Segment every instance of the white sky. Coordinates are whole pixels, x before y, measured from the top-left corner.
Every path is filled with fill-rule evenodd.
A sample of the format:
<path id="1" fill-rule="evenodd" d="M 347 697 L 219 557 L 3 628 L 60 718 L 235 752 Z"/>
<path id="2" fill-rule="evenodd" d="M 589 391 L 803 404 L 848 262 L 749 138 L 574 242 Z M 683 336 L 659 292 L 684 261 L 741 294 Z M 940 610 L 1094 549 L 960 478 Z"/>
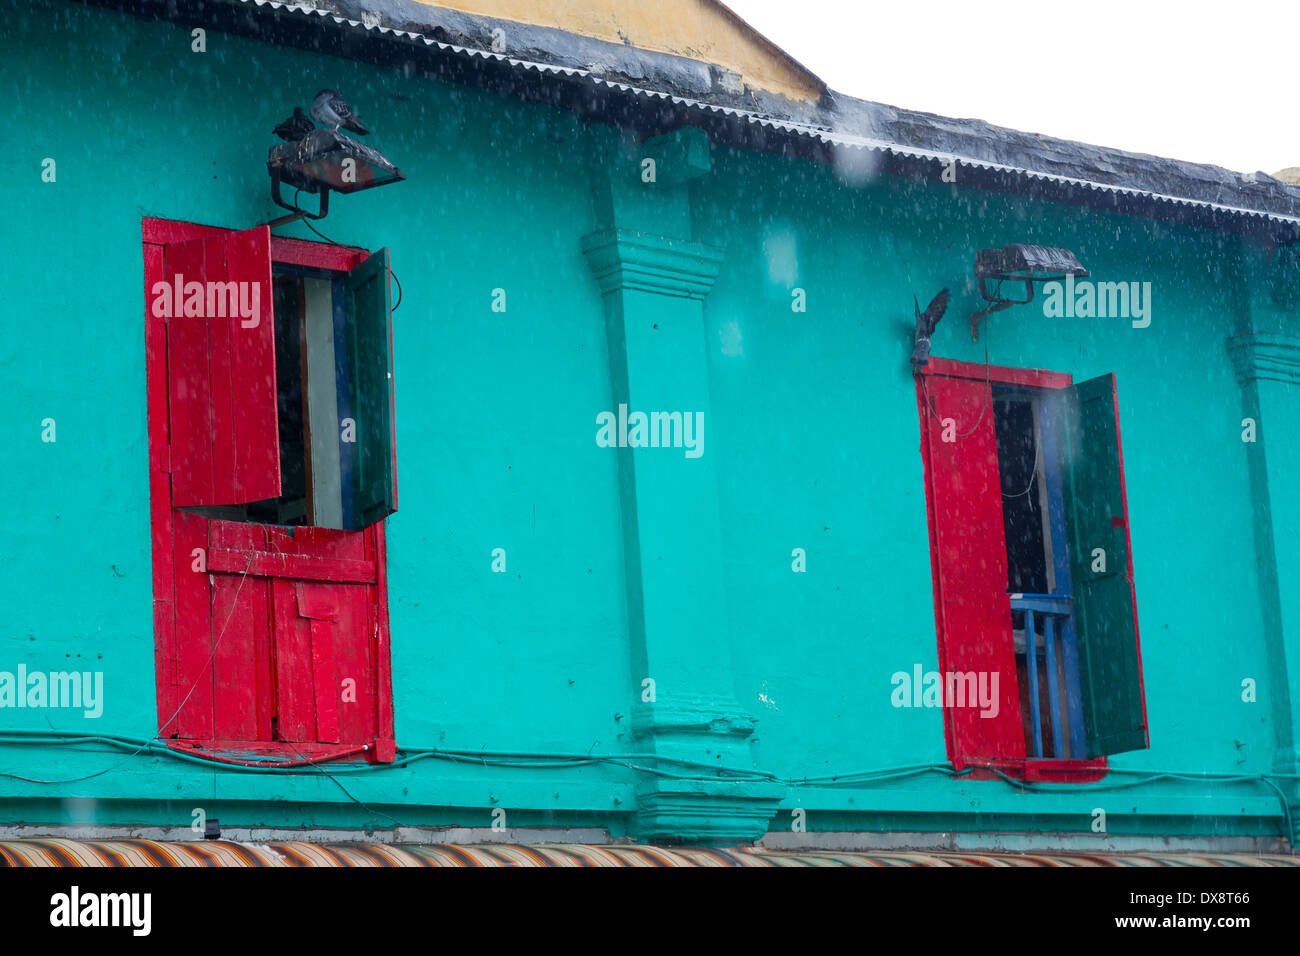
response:
<path id="1" fill-rule="evenodd" d="M 1270 174 L 1300 161 L 1300 3 L 1118 0 L 963 0 L 724 0 L 734 11 L 835 89 L 864 99 L 955 117 L 975 117 L 1003 126 L 1134 151 Z"/>

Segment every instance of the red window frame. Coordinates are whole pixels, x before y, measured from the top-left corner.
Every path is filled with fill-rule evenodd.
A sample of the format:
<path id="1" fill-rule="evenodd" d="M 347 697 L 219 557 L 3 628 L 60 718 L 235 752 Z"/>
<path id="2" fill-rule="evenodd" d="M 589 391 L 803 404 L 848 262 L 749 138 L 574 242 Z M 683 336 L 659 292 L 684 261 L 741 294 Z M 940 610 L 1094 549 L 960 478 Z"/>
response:
<path id="1" fill-rule="evenodd" d="M 307 741 L 171 739 L 163 723 L 173 724 L 184 703 L 183 689 L 177 686 L 178 667 L 175 542 L 177 510 L 173 507 L 170 453 L 170 414 L 167 331 L 164 322 L 150 314 L 153 284 L 164 279 L 163 249 L 169 244 L 231 235 L 231 229 L 145 217 L 142 221 L 145 289 L 145 334 L 154 608 L 156 691 L 160 737 L 172 748 L 193 752 L 231 750 L 252 755 L 300 758 L 304 761 L 343 757 L 386 763 L 395 759 L 395 743 L 388 611 L 385 527 L 382 519 L 363 531 L 345 532 L 352 535 L 373 534 L 374 572 L 377 578 L 369 619 L 378 646 L 373 658 L 376 734 L 365 746 L 342 746 Z M 370 256 L 366 250 L 270 235 L 270 262 L 347 273 Z M 231 760 L 217 753 L 206 753 L 209 758 Z"/>
<path id="2" fill-rule="evenodd" d="M 944 604 L 944 580 L 937 512 L 936 471 L 932 455 L 931 434 L 936 423 L 928 405 L 929 395 L 927 379 L 935 376 L 1046 389 L 1062 389 L 1073 385 L 1072 375 L 1045 370 L 995 366 L 931 357 L 928 365 L 917 369 L 917 396 L 922 435 L 921 445 L 931 552 L 933 591 L 940 672 L 946 674 L 950 671 L 949 661 L 959 653 L 956 634 L 962 622 L 949 620 Z M 971 768 L 969 775 L 976 780 L 996 778 L 996 771 L 1028 781 L 1059 782 L 1092 782 L 1102 779 L 1108 771 L 1108 757 L 1060 760 L 1024 756 L 1024 734 L 1017 686 L 1016 691 L 1016 734 L 1012 737 L 1005 729 L 991 728 L 1000 750 L 1011 756 L 988 759 L 972 756 L 961 743 L 956 724 L 962 715 L 945 703 L 945 743 L 949 760 L 957 770 Z M 1006 637 L 1009 647 L 1010 619 L 1008 614 L 1006 621 Z M 1000 542 L 1001 511 L 996 516 Z M 1003 563 L 1001 573 L 1004 582 L 1006 570 Z M 983 515 L 990 523 L 995 516 Z"/>

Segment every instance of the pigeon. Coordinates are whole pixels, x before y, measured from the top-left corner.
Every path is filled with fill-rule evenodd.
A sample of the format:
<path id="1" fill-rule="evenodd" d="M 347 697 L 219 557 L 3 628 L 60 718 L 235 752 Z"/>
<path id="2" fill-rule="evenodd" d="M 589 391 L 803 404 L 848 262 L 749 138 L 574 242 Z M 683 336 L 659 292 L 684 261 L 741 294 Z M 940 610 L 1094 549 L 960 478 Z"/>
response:
<path id="1" fill-rule="evenodd" d="M 295 142 L 304 138 L 315 128 L 314 124 L 306 115 L 300 107 L 295 107 L 292 116 L 279 124 L 273 131 L 275 135 L 288 142 Z"/>
<path id="2" fill-rule="evenodd" d="M 928 364 L 930 353 L 930 339 L 938 323 L 943 316 L 949 301 L 949 292 L 945 287 L 934 297 L 922 314 L 914 294 L 914 307 L 916 315 L 915 344 L 911 359 L 912 364 L 916 366 L 924 366 Z"/>
<path id="3" fill-rule="evenodd" d="M 326 89 L 319 92 L 314 99 L 311 111 L 312 117 L 325 126 L 332 126 L 335 132 L 341 127 L 365 136 L 369 131 L 362 125 L 351 107 L 342 97 L 341 93 L 337 90 Z"/>

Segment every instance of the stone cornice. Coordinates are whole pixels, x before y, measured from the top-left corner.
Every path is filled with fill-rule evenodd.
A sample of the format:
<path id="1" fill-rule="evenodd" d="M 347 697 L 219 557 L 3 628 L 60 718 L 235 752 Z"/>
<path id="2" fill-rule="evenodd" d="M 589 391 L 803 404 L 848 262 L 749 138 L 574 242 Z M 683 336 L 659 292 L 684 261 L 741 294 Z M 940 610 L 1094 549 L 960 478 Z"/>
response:
<path id="1" fill-rule="evenodd" d="M 722 249 L 687 240 L 616 228 L 589 234 L 582 239 L 583 251 L 603 293 L 629 289 L 701 300 L 708 294 L 719 271 L 723 257 Z"/>
<path id="2" fill-rule="evenodd" d="M 747 843 L 759 839 L 769 830 L 772 820 L 787 792 L 786 785 L 772 781 L 696 777 L 692 778 L 661 778 L 642 783 L 637 790 L 637 832 L 645 840 L 670 840 L 711 844 Z"/>
<path id="3" fill-rule="evenodd" d="M 1245 333 L 1228 339 L 1227 346 L 1239 383 L 1244 384 L 1254 380 L 1268 380 L 1300 385 L 1300 338 L 1282 335 L 1258 333 Z"/>

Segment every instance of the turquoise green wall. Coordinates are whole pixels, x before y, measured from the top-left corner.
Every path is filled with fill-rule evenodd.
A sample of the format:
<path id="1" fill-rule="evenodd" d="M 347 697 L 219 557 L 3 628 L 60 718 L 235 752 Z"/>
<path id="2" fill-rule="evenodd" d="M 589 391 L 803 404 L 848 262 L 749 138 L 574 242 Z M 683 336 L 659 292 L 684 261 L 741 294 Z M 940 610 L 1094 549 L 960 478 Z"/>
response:
<path id="1" fill-rule="evenodd" d="M 398 747 L 596 755 L 633 752 L 628 720 L 642 688 L 629 611 L 619 460 L 594 442 L 596 412 L 615 407 L 605 314 L 579 240 L 617 217 L 592 188 L 620 155 L 614 131 L 496 95 L 210 33 L 207 53 L 191 53 L 188 30 L 80 6 L 0 0 L 0 58 L 19 89 L 1 136 L 9 167 L 0 253 L 9 294 L 0 357 L 9 466 L 0 476 L 6 530 L 0 545 L 0 670 L 102 669 L 108 698 L 98 721 L 60 710 L 0 712 L 0 822 L 188 823 L 196 805 L 231 826 L 488 825 L 492 808 L 506 808 L 511 826 L 596 826 L 633 833 L 638 772 L 609 765 L 516 768 L 425 759 L 400 768 L 339 772 L 344 789 L 318 774 L 248 774 L 93 744 L 20 743 L 4 729 L 152 738 L 155 724 L 140 218 L 149 216 L 243 229 L 273 216 L 262 159 L 274 124 L 322 85 L 342 88 L 409 181 L 336 201 L 321 229 L 337 240 L 391 251 L 404 296 L 394 322 L 400 512 L 387 523 Z M 1151 281 L 1155 305 L 1150 329 L 1116 319 L 1047 319 L 1033 306 L 994 315 L 986 340 L 993 363 L 1117 377 L 1152 749 L 1113 758 L 1112 767 L 1252 776 L 1277 770 L 1281 711 L 1269 694 L 1292 678 L 1270 658 L 1254 531 L 1259 483 L 1240 437 L 1243 396 L 1223 343 L 1239 327 L 1286 332 L 1286 320 L 1263 292 L 1239 288 L 1238 241 L 1203 231 L 987 193 L 970 187 L 844 175 L 825 165 L 714 147 L 711 172 L 629 213 L 650 229 L 721 248 L 723 261 L 703 307 L 709 410 L 705 452 L 716 481 L 723 597 L 708 613 L 726 620 L 734 698 L 755 720 L 750 767 L 786 780 L 945 761 L 941 711 L 891 707 L 892 672 L 938 668 L 915 392 L 909 368 L 911 300 L 949 286 L 955 298 L 933 344 L 940 356 L 983 362 L 965 327 L 978 299 L 969 278 L 974 250 L 1017 240 L 1072 247 L 1099 280 Z M 807 808 L 809 829 L 1047 830 L 1088 833 L 1094 807 L 1106 808 L 1111 833 L 1278 834 L 1281 808 L 1272 790 L 1257 782 L 1163 780 L 1124 790 L 1040 792 L 928 773 L 856 788 L 789 785 L 772 828 L 788 828 L 791 808 Z M 1279 567 L 1295 584 L 1295 537 L 1277 542 Z M 1279 386 L 1267 401 L 1295 416 L 1298 390 Z M 1294 435 L 1270 433 L 1280 463 L 1295 457 Z M 808 573 L 791 573 L 791 549 L 807 549 Z M 1259 703 L 1241 702 L 1242 679 L 1258 681 Z M 508 573 L 491 573 L 491 550 L 506 549 Z M 807 312 L 791 311 L 791 287 L 806 290 Z M 57 183 L 41 182 L 43 158 L 57 160 Z M 42 443 L 40 422 L 56 419 L 57 443 Z M 494 288 L 506 290 L 507 312 L 491 311 Z M 298 224 L 278 233 L 314 238 Z"/>
<path id="2" fill-rule="evenodd" d="M 886 690 L 894 670 L 938 669 L 915 392 L 908 363 L 913 292 L 924 302 L 947 285 L 955 297 L 934 340 L 934 354 L 961 360 L 992 363 L 1069 372 L 1079 381 L 1111 371 L 1117 375 L 1151 750 L 1112 757 L 1112 767 L 1266 774 L 1276 757 L 1268 703 L 1243 704 L 1241 679 L 1268 675 L 1257 589 L 1248 462 L 1241 438 L 1241 395 L 1222 341 L 1234 329 L 1228 285 L 1215 266 L 1236 244 L 1229 238 L 1123 217 L 937 185 L 903 186 L 887 179 L 848 189 L 825 167 L 786 164 L 774 157 L 716 151 L 714 174 L 698 186 L 695 226 L 728 252 L 707 310 L 715 409 L 726 408 L 716 439 L 728 509 L 727 576 L 739 698 L 760 702 L 759 763 L 792 777 L 945 759 L 941 711 L 892 707 Z M 1153 324 L 1140 330 L 1124 319 L 1049 319 L 1034 305 L 996 314 L 978 346 L 969 339 L 967 316 L 980 306 L 969 272 L 974 250 L 1015 240 L 1070 247 L 1099 279 L 1153 282 Z M 797 274 L 773 275 L 764 249 L 797 248 Z M 951 783 L 934 776 L 909 782 L 908 789 L 951 793 Z M 808 550 L 808 574 L 790 573 L 792 547 Z M 807 314 L 791 312 L 791 285 L 807 289 Z M 979 801 L 1006 801 L 1005 788 L 980 785 Z M 825 794 L 799 794 L 822 806 Z"/>

